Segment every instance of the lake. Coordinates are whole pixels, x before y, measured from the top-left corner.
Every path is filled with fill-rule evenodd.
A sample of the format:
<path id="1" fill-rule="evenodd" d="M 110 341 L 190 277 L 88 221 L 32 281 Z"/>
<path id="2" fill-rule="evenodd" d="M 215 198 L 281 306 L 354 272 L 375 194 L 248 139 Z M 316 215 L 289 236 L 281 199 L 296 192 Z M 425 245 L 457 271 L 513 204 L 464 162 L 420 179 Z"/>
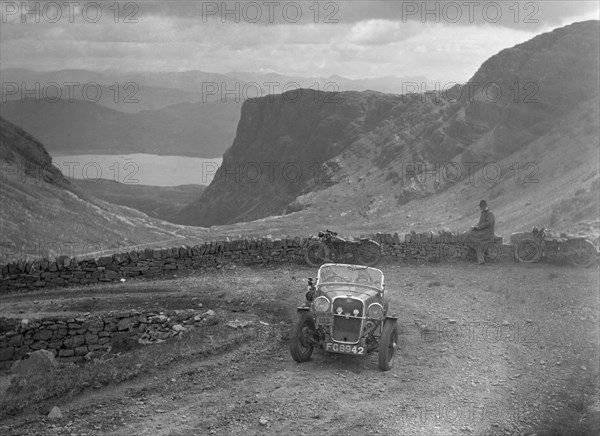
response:
<path id="1" fill-rule="evenodd" d="M 178 156 L 163 156 L 148 154 L 127 154 L 125 155 L 72 155 L 52 156 L 53 163 L 68 179 L 79 179 L 96 180 L 101 178 L 115 181 L 126 184 L 137 184 L 159 186 L 173 186 L 189 184 L 209 185 L 222 161 L 222 158 L 208 159 Z"/>

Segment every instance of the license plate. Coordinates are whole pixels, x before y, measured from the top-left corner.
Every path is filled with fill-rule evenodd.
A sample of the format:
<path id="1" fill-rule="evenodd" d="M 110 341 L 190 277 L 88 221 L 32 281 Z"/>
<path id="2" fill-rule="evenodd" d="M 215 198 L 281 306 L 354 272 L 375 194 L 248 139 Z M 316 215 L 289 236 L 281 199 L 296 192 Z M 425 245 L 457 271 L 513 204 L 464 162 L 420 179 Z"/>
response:
<path id="1" fill-rule="evenodd" d="M 347 344 L 332 343 L 328 342 L 325 346 L 325 350 L 329 352 L 333 352 L 340 353 L 358 355 L 363 355 L 365 351 L 364 347 L 355 345 Z"/>
<path id="2" fill-rule="evenodd" d="M 332 324 L 332 317 L 328 316 L 317 316 L 316 319 L 316 323 L 319 325 L 328 325 Z"/>

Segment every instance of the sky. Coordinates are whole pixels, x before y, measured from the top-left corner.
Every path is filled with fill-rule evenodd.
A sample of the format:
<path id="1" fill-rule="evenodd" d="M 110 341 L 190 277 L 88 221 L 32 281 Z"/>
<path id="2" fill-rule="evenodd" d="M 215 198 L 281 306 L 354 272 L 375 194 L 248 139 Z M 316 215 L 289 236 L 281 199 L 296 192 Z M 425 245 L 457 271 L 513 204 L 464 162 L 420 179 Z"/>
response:
<path id="1" fill-rule="evenodd" d="M 0 44 L 0 68 L 25 68 L 40 71 L 67 69 L 85 69 L 95 71 L 175 71 L 198 70 L 221 73 L 233 71 L 252 72 L 275 72 L 290 76 L 323 77 L 337 75 L 353 79 L 388 76 L 422 76 L 432 80 L 466 82 L 486 59 L 503 49 L 528 40 L 536 35 L 574 22 L 600 18 L 599 1 L 355 1 L 117 1 L 95 2 L 59 0 L 54 1 L 1 1 Z"/>

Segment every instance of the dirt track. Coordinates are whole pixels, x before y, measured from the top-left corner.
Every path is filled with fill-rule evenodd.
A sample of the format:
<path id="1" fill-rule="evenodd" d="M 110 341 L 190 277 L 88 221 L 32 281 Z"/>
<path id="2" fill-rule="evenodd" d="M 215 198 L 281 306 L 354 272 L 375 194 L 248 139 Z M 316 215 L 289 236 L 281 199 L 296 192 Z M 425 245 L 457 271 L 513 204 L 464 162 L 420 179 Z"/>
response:
<path id="1" fill-rule="evenodd" d="M 87 288 L 2 297 L 2 311 L 34 316 L 36 312 L 106 310 L 118 307 L 191 307 L 201 301 L 204 308 L 216 310 L 222 320 L 215 331 L 206 332 L 205 338 L 222 346 L 220 354 L 185 359 L 164 369 L 150 369 L 144 375 L 127 382 L 98 389 L 91 388 L 80 395 L 44 403 L 0 423 L 2 434 L 113 434 L 117 435 L 274 434 L 441 434 L 522 434 L 556 427 L 576 419 L 586 423 L 598 418 L 597 385 L 598 373 L 598 270 L 544 265 L 494 264 L 481 267 L 462 263 L 451 265 L 382 265 L 391 295 L 390 307 L 398 313 L 402 330 L 399 359 L 391 372 L 377 370 L 376 354 L 363 358 L 325 354 L 317 350 L 309 363 L 297 364 L 290 357 L 285 339 L 288 321 L 305 294 L 305 279 L 316 271 L 300 266 L 237 269 L 204 276 L 191 276 L 151 283 L 128 283 L 101 289 Z M 226 328 L 227 318 L 252 322 L 244 331 Z M 43 417 L 54 404 L 60 407 L 65 417 L 54 421 Z"/>

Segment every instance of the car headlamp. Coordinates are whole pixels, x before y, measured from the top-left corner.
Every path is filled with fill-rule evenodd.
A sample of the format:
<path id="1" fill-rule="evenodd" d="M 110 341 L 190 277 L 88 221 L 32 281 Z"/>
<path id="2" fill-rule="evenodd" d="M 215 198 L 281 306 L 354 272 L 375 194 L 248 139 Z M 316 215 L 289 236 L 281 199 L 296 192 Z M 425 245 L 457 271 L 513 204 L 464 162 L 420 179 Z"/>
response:
<path id="1" fill-rule="evenodd" d="M 325 312 L 329 309 L 330 305 L 330 303 L 328 299 L 324 296 L 320 296 L 315 299 L 313 303 L 314 307 L 317 312 Z"/>
<path id="2" fill-rule="evenodd" d="M 369 306 L 369 307 L 367 311 L 367 317 L 373 319 L 381 319 L 383 316 L 383 307 L 378 303 L 374 303 Z"/>

